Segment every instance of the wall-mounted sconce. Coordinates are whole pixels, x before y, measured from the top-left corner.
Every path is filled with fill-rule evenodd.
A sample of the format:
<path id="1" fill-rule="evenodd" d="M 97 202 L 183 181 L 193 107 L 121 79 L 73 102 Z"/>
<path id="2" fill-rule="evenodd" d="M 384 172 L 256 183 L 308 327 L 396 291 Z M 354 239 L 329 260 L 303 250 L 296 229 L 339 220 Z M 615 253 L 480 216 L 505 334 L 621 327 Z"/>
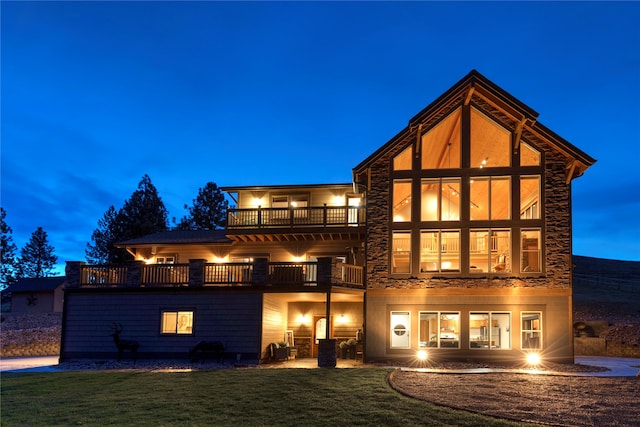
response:
<path id="1" fill-rule="evenodd" d="M 302 314 L 300 315 L 299 315 L 297 319 L 297 323 L 302 324 L 310 324 L 311 322 L 310 318 L 308 315 Z"/>

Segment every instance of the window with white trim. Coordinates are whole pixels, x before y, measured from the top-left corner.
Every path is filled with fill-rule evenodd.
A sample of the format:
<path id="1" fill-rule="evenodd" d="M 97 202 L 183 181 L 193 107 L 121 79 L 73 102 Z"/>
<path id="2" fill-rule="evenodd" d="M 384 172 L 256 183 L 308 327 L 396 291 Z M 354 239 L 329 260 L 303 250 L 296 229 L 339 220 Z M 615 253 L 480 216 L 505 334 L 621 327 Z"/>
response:
<path id="1" fill-rule="evenodd" d="M 501 349 L 511 349 L 511 313 L 505 312 L 470 312 L 469 323 L 469 347 L 472 349 L 486 349 L 490 350 Z"/>
<path id="2" fill-rule="evenodd" d="M 161 317 L 161 334 L 193 334 L 193 327 L 194 311 L 171 311 L 167 310 L 162 312 Z"/>
<path id="3" fill-rule="evenodd" d="M 523 311 L 521 314 L 521 348 L 524 350 L 542 349 L 542 313 L 538 311 Z"/>
<path id="4" fill-rule="evenodd" d="M 419 348 L 460 348 L 459 342 L 460 326 L 460 312 L 433 312 L 421 311 L 419 314 Z"/>

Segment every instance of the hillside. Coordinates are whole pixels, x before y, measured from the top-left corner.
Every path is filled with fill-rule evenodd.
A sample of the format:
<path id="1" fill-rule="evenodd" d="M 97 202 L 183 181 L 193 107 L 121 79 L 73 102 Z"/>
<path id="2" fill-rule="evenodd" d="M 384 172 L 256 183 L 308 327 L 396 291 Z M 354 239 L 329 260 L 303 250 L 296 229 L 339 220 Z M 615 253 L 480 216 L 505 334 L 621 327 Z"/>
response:
<path id="1" fill-rule="evenodd" d="M 611 327 L 603 335 L 607 340 L 634 345 L 640 345 L 640 262 L 603 259 L 579 256 L 574 256 L 573 313 L 573 322 L 584 321 L 607 321 Z"/>

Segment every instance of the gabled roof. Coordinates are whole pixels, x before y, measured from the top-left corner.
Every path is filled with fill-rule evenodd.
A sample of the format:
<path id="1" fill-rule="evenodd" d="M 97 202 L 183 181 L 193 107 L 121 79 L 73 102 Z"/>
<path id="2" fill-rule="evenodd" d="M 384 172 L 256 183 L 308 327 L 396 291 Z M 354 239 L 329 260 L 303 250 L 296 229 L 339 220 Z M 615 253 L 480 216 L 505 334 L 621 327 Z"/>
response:
<path id="1" fill-rule="evenodd" d="M 409 120 L 409 125 L 353 169 L 354 181 L 358 181 L 357 177 L 374 163 L 378 159 L 398 144 L 403 143 L 407 145 L 416 138 L 416 133 L 422 129 L 422 125 L 435 116 L 458 105 L 467 104 L 474 96 L 490 104 L 503 114 L 516 123 L 520 130 L 524 129 L 544 139 L 567 157 L 567 166 L 572 169 L 571 177 L 578 177 L 590 166 L 595 163 L 594 159 L 537 121 L 538 113 L 502 89 L 474 69 L 452 87 L 421 111 Z"/>
<path id="2" fill-rule="evenodd" d="M 52 291 L 64 284 L 66 280 L 66 276 L 58 276 L 54 277 L 34 278 L 22 278 L 12 285 L 8 287 L 7 292 L 33 292 Z"/>
<path id="3" fill-rule="evenodd" d="M 170 231 L 160 232 L 129 240 L 117 243 L 115 246 L 119 247 L 130 246 L 152 245 L 165 244 L 228 244 L 233 242 L 226 235 L 225 230 L 172 230 Z"/>

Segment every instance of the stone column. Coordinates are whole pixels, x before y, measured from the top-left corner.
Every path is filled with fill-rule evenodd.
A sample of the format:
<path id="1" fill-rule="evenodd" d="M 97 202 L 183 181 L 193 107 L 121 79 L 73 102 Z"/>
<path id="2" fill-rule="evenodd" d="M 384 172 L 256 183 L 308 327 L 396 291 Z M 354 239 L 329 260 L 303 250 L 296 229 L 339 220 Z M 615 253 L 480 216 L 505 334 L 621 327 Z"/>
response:
<path id="1" fill-rule="evenodd" d="M 201 287 L 204 285 L 205 271 L 205 267 L 206 259 L 189 259 L 189 287 Z"/>
<path id="2" fill-rule="evenodd" d="M 318 354 L 318 367 L 335 368 L 336 366 L 336 339 L 319 339 Z"/>
<path id="3" fill-rule="evenodd" d="M 317 282 L 318 286 L 325 285 L 331 285 L 332 273 L 332 257 L 322 257 L 318 258 L 317 269 Z"/>
<path id="4" fill-rule="evenodd" d="M 66 281 L 65 288 L 80 288 L 81 284 L 81 267 L 86 263 L 79 261 L 66 261 L 65 271 Z"/>
<path id="5" fill-rule="evenodd" d="M 253 271 L 252 284 L 255 286 L 264 286 L 268 284 L 268 260 L 265 258 L 255 258 L 253 265 Z"/>
<path id="6" fill-rule="evenodd" d="M 142 270 L 144 263 L 143 261 L 133 261 L 128 265 L 127 272 L 127 279 L 126 286 L 129 287 L 136 287 L 134 288 L 140 287 Z"/>

